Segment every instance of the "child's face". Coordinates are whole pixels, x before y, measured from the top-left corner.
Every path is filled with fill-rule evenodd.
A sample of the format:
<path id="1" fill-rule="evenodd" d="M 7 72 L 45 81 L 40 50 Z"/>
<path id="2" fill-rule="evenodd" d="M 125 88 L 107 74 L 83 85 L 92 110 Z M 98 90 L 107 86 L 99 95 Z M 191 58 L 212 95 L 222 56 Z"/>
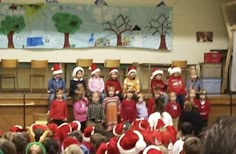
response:
<path id="1" fill-rule="evenodd" d="M 55 74 L 54 77 L 58 79 L 62 77 L 62 76 L 61 72 L 60 74 Z"/>
<path id="2" fill-rule="evenodd" d="M 115 95 L 115 89 L 111 88 L 113 89 L 109 89 L 108 93 L 110 97 Z"/>
<path id="3" fill-rule="evenodd" d="M 139 103 L 143 102 L 144 98 L 143 100 L 143 96 L 139 96 L 141 97 L 138 97 L 138 101 Z"/>
<path id="4" fill-rule="evenodd" d="M 132 72 L 129 74 L 129 78 L 132 79 L 134 79 L 136 77 L 136 73 Z"/>
<path id="5" fill-rule="evenodd" d="M 155 77 L 156 80 L 161 80 L 162 76 L 161 74 L 157 74 Z"/>
<path id="6" fill-rule="evenodd" d="M 189 94 L 190 98 L 194 98 L 196 95 L 195 90 L 193 89 L 191 89 Z"/>
<path id="7" fill-rule="evenodd" d="M 133 95 L 133 92 L 128 91 L 127 93 L 127 97 L 128 99 L 132 99 Z"/>
<path id="8" fill-rule="evenodd" d="M 112 72 L 114 73 L 111 73 L 111 77 L 113 80 L 117 79 L 118 76 L 116 72 Z"/>
<path id="9" fill-rule="evenodd" d="M 174 93 L 170 93 L 169 96 L 170 96 L 170 100 L 171 102 L 175 102 L 176 100 L 176 94 Z"/>
<path id="10" fill-rule="evenodd" d="M 62 99 L 63 95 L 63 92 L 61 90 L 57 92 L 56 95 L 57 99 Z"/>
<path id="11" fill-rule="evenodd" d="M 204 94 L 200 94 L 200 98 L 201 100 L 205 100 L 206 99 L 206 95 Z"/>
<path id="12" fill-rule="evenodd" d="M 179 77 L 180 75 L 180 73 L 173 73 L 174 78 L 175 77 Z"/>
<path id="13" fill-rule="evenodd" d="M 197 76 L 196 74 L 191 74 L 190 76 L 191 80 L 196 80 Z"/>
<path id="14" fill-rule="evenodd" d="M 82 71 L 78 71 L 76 75 L 76 76 L 78 79 L 82 78 L 83 74 Z"/>
<path id="15" fill-rule="evenodd" d="M 100 99 L 99 94 L 98 93 L 94 93 L 92 96 L 92 102 L 94 103 L 98 103 Z"/>
<path id="16" fill-rule="evenodd" d="M 100 71 L 98 71 L 93 75 L 96 77 L 100 77 Z"/>

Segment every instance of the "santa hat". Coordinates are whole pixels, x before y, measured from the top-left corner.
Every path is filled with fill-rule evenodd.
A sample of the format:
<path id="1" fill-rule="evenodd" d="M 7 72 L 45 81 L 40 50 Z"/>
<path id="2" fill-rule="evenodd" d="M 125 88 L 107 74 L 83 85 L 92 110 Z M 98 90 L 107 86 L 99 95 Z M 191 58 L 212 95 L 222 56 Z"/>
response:
<path id="1" fill-rule="evenodd" d="M 118 138 L 116 137 L 111 138 L 110 140 L 107 144 L 107 149 L 106 154 L 119 154 L 119 151 L 117 146 Z"/>
<path id="2" fill-rule="evenodd" d="M 72 130 L 72 131 L 76 130 L 80 130 L 81 128 L 81 123 L 78 121 L 75 120 L 70 123 Z"/>
<path id="3" fill-rule="evenodd" d="M 63 151 L 68 147 L 73 144 L 80 145 L 79 141 L 72 137 L 66 137 L 63 142 L 61 146 L 62 151 Z"/>
<path id="4" fill-rule="evenodd" d="M 97 148 L 96 154 L 106 154 L 107 152 L 107 143 L 101 143 L 98 149 Z"/>
<path id="5" fill-rule="evenodd" d="M 47 125 L 48 129 L 50 130 L 55 134 L 56 134 L 58 129 L 58 125 L 54 123 L 51 123 Z"/>
<path id="6" fill-rule="evenodd" d="M 60 141 L 62 142 L 67 136 L 69 134 L 73 131 L 72 130 L 71 126 L 67 123 L 64 123 L 60 125 L 57 130 L 57 135 Z"/>
<path id="7" fill-rule="evenodd" d="M 124 128 L 127 126 L 123 123 L 118 123 L 120 124 L 116 124 L 113 128 L 113 135 L 117 136 L 117 137 L 121 136 L 124 132 Z"/>
<path id="8" fill-rule="evenodd" d="M 156 130 L 163 128 L 165 125 L 165 124 L 162 119 L 158 119 L 156 126 Z"/>
<path id="9" fill-rule="evenodd" d="M 156 75 L 160 74 L 163 75 L 163 71 L 158 68 L 153 68 L 152 73 L 151 79 L 153 79 Z"/>
<path id="10" fill-rule="evenodd" d="M 23 127 L 19 125 L 15 125 L 15 126 L 9 128 L 9 131 L 12 132 L 22 132 L 23 131 Z"/>
<path id="11" fill-rule="evenodd" d="M 48 127 L 46 125 L 38 124 L 35 123 L 31 125 L 32 130 L 35 131 L 36 129 L 40 129 L 44 131 L 48 129 Z"/>
<path id="12" fill-rule="evenodd" d="M 93 71 L 91 73 L 91 75 L 93 75 L 98 72 L 101 71 L 100 68 L 98 68 L 96 64 L 92 64 L 90 68 L 89 66 L 89 70 Z"/>
<path id="13" fill-rule="evenodd" d="M 91 126 L 89 126 L 85 128 L 82 137 L 83 135 L 83 141 L 86 142 L 90 142 L 90 138 L 94 133 L 94 131 L 95 127 Z"/>
<path id="14" fill-rule="evenodd" d="M 52 68 L 50 69 L 54 72 L 52 73 L 53 75 L 60 74 L 63 72 L 59 64 L 54 64 Z"/>
<path id="15" fill-rule="evenodd" d="M 130 66 L 128 69 L 128 75 L 131 73 L 136 73 L 136 71 L 137 67 L 135 66 Z"/>
<path id="16" fill-rule="evenodd" d="M 151 128 L 149 123 L 147 119 L 142 119 L 144 120 L 140 120 L 138 125 L 138 129 L 145 130 L 150 130 Z"/>
<path id="17" fill-rule="evenodd" d="M 140 132 L 136 130 L 132 131 L 131 130 L 127 132 L 120 137 L 117 143 L 117 145 L 118 149 L 121 154 L 137 154 L 141 152 L 146 146 L 146 142 L 145 142 L 143 137 L 141 133 Z"/>
<path id="18" fill-rule="evenodd" d="M 157 146 L 153 145 L 149 145 L 151 146 L 146 147 L 143 152 L 143 154 L 162 154 L 162 153 L 161 149 Z"/>
<path id="19" fill-rule="evenodd" d="M 75 67 L 72 73 L 72 77 L 76 77 L 77 72 L 80 71 L 81 71 L 83 75 L 84 73 L 84 69 L 81 67 Z"/>
<path id="20" fill-rule="evenodd" d="M 173 66 L 169 68 L 168 67 L 168 71 L 170 75 L 174 74 L 175 73 L 181 73 L 181 68 L 177 66 Z"/>
<path id="21" fill-rule="evenodd" d="M 109 70 L 109 74 L 116 73 L 118 73 L 118 69 L 116 68 L 110 68 Z"/>

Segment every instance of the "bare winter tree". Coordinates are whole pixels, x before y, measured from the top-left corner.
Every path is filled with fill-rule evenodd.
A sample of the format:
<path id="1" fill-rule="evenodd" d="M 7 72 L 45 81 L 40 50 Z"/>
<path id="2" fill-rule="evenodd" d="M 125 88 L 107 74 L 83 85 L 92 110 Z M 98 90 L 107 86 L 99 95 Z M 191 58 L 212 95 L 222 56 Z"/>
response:
<path id="1" fill-rule="evenodd" d="M 158 49 L 167 50 L 166 41 L 166 36 L 168 33 L 170 29 L 171 31 L 171 23 L 169 19 L 169 15 L 161 14 L 155 19 L 152 19 L 148 21 L 148 26 L 145 27 L 148 28 L 149 31 L 153 31 L 152 35 L 160 34 L 160 44 Z"/>
<path id="2" fill-rule="evenodd" d="M 112 21 L 108 21 L 102 24 L 105 26 L 104 30 L 111 31 L 115 33 L 117 37 L 117 46 L 121 46 L 123 45 L 122 42 L 122 33 L 129 31 L 132 31 L 132 26 L 128 23 L 130 23 L 130 21 L 127 15 L 125 18 L 122 14 L 120 14 Z"/>

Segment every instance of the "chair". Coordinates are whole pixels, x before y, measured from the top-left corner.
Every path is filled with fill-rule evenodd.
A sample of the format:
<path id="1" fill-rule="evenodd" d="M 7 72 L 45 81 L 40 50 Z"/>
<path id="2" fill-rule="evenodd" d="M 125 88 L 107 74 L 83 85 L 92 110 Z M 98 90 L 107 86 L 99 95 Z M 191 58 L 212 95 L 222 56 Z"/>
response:
<path id="1" fill-rule="evenodd" d="M 181 68 L 187 68 L 187 61 L 181 61 L 173 60 L 172 62 L 172 66 L 177 66 Z"/>
<path id="2" fill-rule="evenodd" d="M 18 82 L 17 78 L 18 74 L 17 76 L 18 72 L 17 68 L 18 66 L 18 59 L 2 59 L 1 62 L 1 70 L 2 68 L 1 77 L 1 90 L 2 88 L 2 84 L 4 79 L 10 79 L 14 81 L 14 88 L 15 90 L 17 86 L 18 88 Z"/>
<path id="3" fill-rule="evenodd" d="M 76 66 L 85 67 L 90 67 L 92 65 L 93 61 L 93 59 L 77 59 L 76 64 Z"/>
<path id="4" fill-rule="evenodd" d="M 120 60 L 118 60 L 106 59 L 104 63 L 104 67 L 109 68 L 119 68 L 120 66 Z"/>
<path id="5" fill-rule="evenodd" d="M 37 124 L 47 125 L 48 124 L 48 120 L 49 116 L 47 113 L 43 114 L 44 113 L 36 113 L 33 115 L 34 121 L 34 123 Z"/>
<path id="6" fill-rule="evenodd" d="M 47 77 L 48 69 L 48 60 L 31 60 L 31 64 L 30 77 L 30 90 L 32 93 L 32 82 L 33 78 L 38 78 L 40 79 L 41 77 L 43 84 L 42 82 L 43 86 L 43 90 L 44 89 L 45 81 L 46 75 Z"/>

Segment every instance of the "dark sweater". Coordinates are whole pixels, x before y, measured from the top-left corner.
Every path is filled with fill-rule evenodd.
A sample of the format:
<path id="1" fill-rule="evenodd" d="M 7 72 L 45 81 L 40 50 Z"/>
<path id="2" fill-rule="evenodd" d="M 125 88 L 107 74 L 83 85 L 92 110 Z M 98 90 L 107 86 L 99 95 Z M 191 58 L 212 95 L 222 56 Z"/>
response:
<path id="1" fill-rule="evenodd" d="M 69 96 L 74 97 L 75 93 L 76 88 L 77 90 L 78 84 L 82 84 L 85 89 L 86 89 L 86 81 L 83 79 L 79 80 L 73 79 L 70 81 L 70 89 Z"/>

